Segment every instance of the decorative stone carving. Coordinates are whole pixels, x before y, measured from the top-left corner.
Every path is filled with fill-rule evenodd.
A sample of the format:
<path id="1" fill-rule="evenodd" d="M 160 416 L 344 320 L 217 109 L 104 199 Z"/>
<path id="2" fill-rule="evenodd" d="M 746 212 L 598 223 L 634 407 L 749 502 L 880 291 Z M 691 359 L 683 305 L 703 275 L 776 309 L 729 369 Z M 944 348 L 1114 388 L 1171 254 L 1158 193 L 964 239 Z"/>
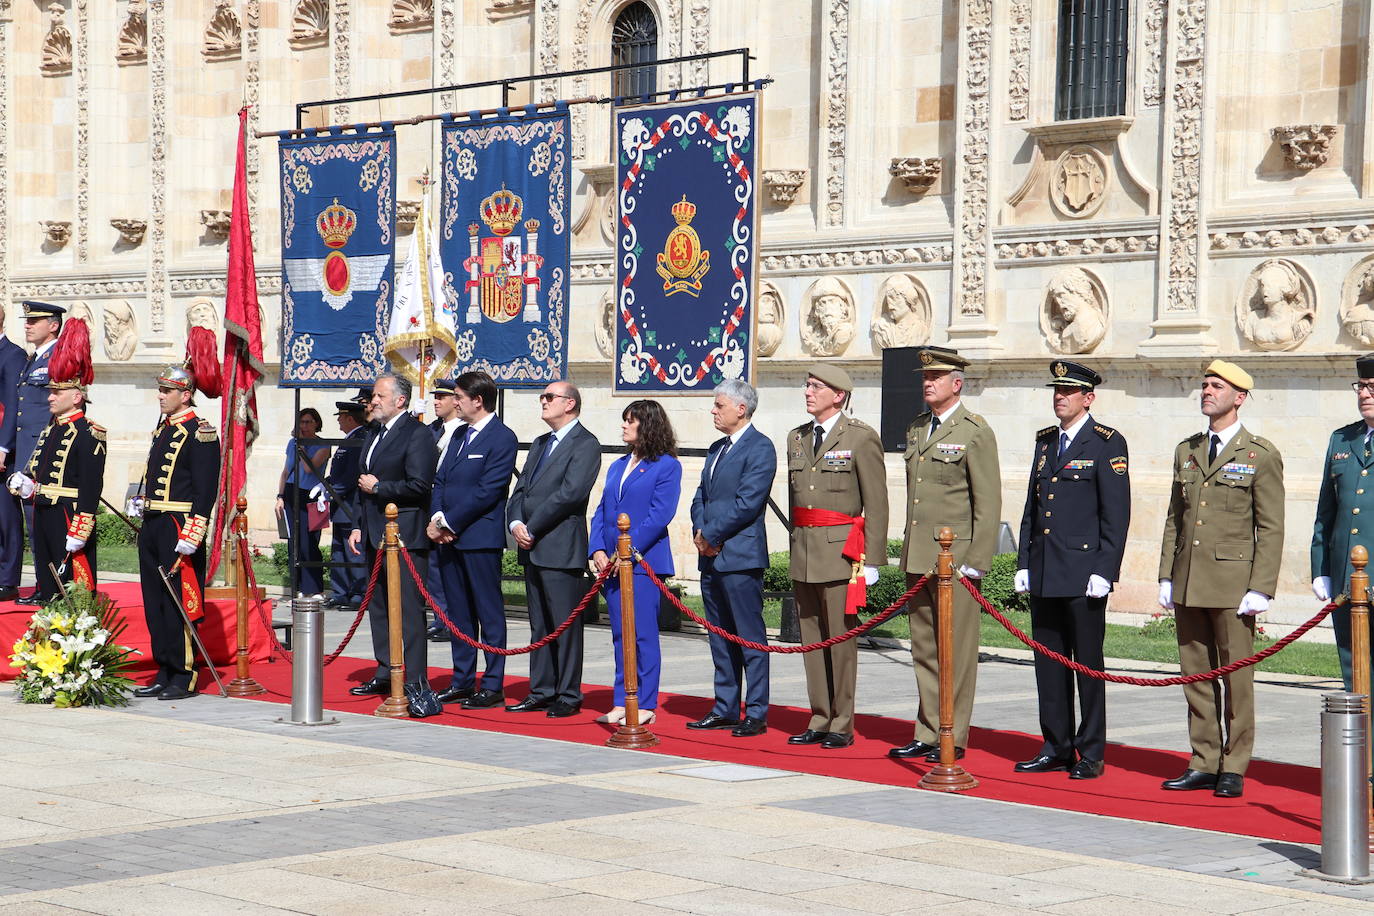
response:
<path id="1" fill-rule="evenodd" d="M 855 334 L 855 308 L 853 294 L 844 282 L 834 277 L 826 277 L 816 282 L 808 289 L 805 299 L 804 319 L 801 328 L 801 341 L 808 353 L 815 356 L 838 356 L 846 351 Z"/>
<path id="2" fill-rule="evenodd" d="M 1027 120 L 1029 113 L 1030 55 L 1031 49 L 1031 0 L 1013 0 L 1010 13 L 1009 44 L 1010 64 L 1008 78 L 1008 118 L 1012 121 Z"/>
<path id="3" fill-rule="evenodd" d="M 110 221 L 110 225 L 118 232 L 123 243 L 130 246 L 138 246 L 143 240 L 147 227 L 147 222 L 143 220 L 114 218 Z"/>
<path id="4" fill-rule="evenodd" d="M 64 221 L 44 220 L 39 223 L 45 237 L 47 244 L 56 248 L 60 248 L 66 245 L 71 238 L 72 221 Z"/>
<path id="5" fill-rule="evenodd" d="M 765 169 L 763 173 L 763 181 L 769 192 L 773 203 L 785 207 L 793 203 L 800 188 L 808 173 L 808 169 Z"/>
<path id="6" fill-rule="evenodd" d="M 764 280 L 760 282 L 756 331 L 756 342 L 757 352 L 760 357 L 770 357 L 776 353 L 783 339 L 785 319 L 785 306 L 779 289 L 772 281 Z"/>
<path id="7" fill-rule="evenodd" d="M 604 0 L 575 0 L 576 17 L 569 33 L 572 37 L 571 60 L 567 69 L 580 70 L 589 67 L 590 52 L 594 46 L 593 19 L 621 5 L 608 3 Z M 544 73 L 558 71 L 558 49 L 563 31 L 559 15 L 559 0 L 541 0 L 536 7 L 543 19 L 541 30 L 540 69 Z M 679 57 L 682 35 L 681 20 L 682 0 L 657 4 L 659 19 L 659 58 Z M 576 106 L 572 116 L 573 160 L 587 159 L 588 106 Z M 660 90 L 672 90 L 680 87 L 681 67 L 675 66 L 660 69 Z M 573 77 L 572 98 L 590 94 L 589 76 Z M 541 92 L 547 92 L 546 99 L 553 99 L 557 81 L 541 84 Z"/>
<path id="8" fill-rule="evenodd" d="M 200 221 L 205 230 L 205 235 L 213 240 L 222 241 L 226 240 L 230 231 L 231 219 L 231 212 L 223 210 L 200 210 Z"/>
<path id="9" fill-rule="evenodd" d="M 169 146 L 168 107 L 167 4 L 159 1 L 149 9 L 149 118 L 148 147 L 150 151 L 149 268 L 147 278 L 147 310 L 153 335 L 160 335 L 164 330 L 169 278 L 167 259 L 170 247 L 167 230 L 167 196 L 168 184 L 167 155 Z M 250 152 L 258 145 L 249 143 Z"/>
<path id="10" fill-rule="evenodd" d="M 202 296 L 191 300 L 187 305 L 185 317 L 187 333 L 193 327 L 203 327 L 215 332 L 219 330 L 218 308 L 215 301 L 211 298 Z"/>
<path id="11" fill-rule="evenodd" d="M 1146 0 L 1146 9 L 1143 22 L 1143 34 L 1141 40 L 1141 55 L 1144 62 L 1143 83 L 1143 100 L 1146 107 L 1157 107 L 1161 102 L 1163 94 L 1163 85 L 1161 79 L 1161 62 L 1163 46 L 1163 34 L 1165 14 L 1168 0 Z"/>
<path id="12" fill-rule="evenodd" d="M 1292 168 L 1306 172 L 1324 165 L 1329 159 L 1331 142 L 1338 130 L 1337 125 L 1318 124 L 1283 125 L 1271 129 L 1271 136 L 1282 148 L 1286 163 Z"/>
<path id="13" fill-rule="evenodd" d="M 873 349 L 876 354 L 887 348 L 918 346 L 927 343 L 930 336 L 932 317 L 929 296 L 920 281 L 913 274 L 898 274 L 888 278 L 880 287 L 874 309 L 870 332 Z"/>
<path id="14" fill-rule="evenodd" d="M 939 179 L 942 169 L 942 160 L 938 157 L 925 158 L 917 157 L 893 158 L 890 163 L 889 174 L 901 181 L 907 191 L 917 195 L 925 193 Z"/>
<path id="15" fill-rule="evenodd" d="M 846 128 L 848 120 L 848 94 L 849 0 L 826 0 L 824 92 L 820 121 L 824 127 L 824 158 L 826 175 L 824 221 L 827 226 L 843 226 L 846 176 Z"/>
<path id="16" fill-rule="evenodd" d="M 234 0 L 216 0 L 216 7 L 205 30 L 202 46 L 202 53 L 208 61 L 223 61 L 237 59 L 241 56 L 243 38 L 241 21 L 233 5 Z"/>
<path id="17" fill-rule="evenodd" d="M 49 15 L 49 27 L 42 43 L 42 55 L 40 69 L 45 76 L 58 76 L 69 75 L 72 71 L 73 49 L 72 35 L 64 23 L 65 8 L 62 3 L 54 2 L 47 7 Z"/>
<path id="18" fill-rule="evenodd" d="M 711 4 L 710 0 L 692 0 L 690 10 L 690 22 L 691 54 L 702 54 L 710 51 L 710 20 Z M 709 62 L 705 60 L 692 61 L 691 85 L 704 85 L 708 83 Z"/>
<path id="19" fill-rule="evenodd" d="M 90 219 L 90 143 L 91 92 L 90 65 L 91 49 L 90 0 L 76 0 L 74 7 L 74 67 L 76 136 L 74 145 L 76 156 L 75 180 L 76 188 L 75 238 L 76 242 L 76 260 L 80 265 L 89 261 Z"/>
<path id="20" fill-rule="evenodd" d="M 83 321 L 92 335 L 97 331 L 90 306 L 85 300 L 79 300 L 69 304 L 67 308 L 66 321 L 79 319 Z"/>
<path id="21" fill-rule="evenodd" d="M 336 98 L 345 98 L 351 96 L 353 64 L 351 57 L 351 0 L 327 0 L 332 18 L 332 44 L 331 53 L 333 69 L 332 89 Z M 332 107 L 334 123 L 341 124 L 350 122 L 352 118 L 349 103 L 339 103 Z"/>
<path id="22" fill-rule="evenodd" d="M 610 359 L 614 352 L 614 335 L 615 297 L 613 289 L 608 289 L 602 296 L 598 304 L 598 318 L 595 328 L 595 343 L 598 351 L 603 357 Z"/>
<path id="23" fill-rule="evenodd" d="M 539 37 L 538 60 L 540 73 L 556 72 L 559 68 L 559 0 L 544 0 L 536 8 L 537 25 Z M 540 101 L 552 101 L 557 95 L 557 81 L 544 81 L 539 84 Z"/>
<path id="24" fill-rule="evenodd" d="M 124 66 L 147 63 L 147 43 L 148 37 L 146 0 L 131 0 L 127 10 L 127 17 L 120 29 L 117 40 L 116 58 L 119 65 Z"/>
<path id="25" fill-rule="evenodd" d="M 992 9 L 990 0 L 966 0 L 963 11 L 960 71 L 963 75 L 959 121 L 961 159 L 958 163 L 954 207 L 959 216 L 954 238 L 956 257 L 956 315 L 961 316 L 984 316 L 986 306 L 987 288 L 989 181 L 988 158 L 991 116 L 989 90 Z"/>
<path id="26" fill-rule="evenodd" d="M 1343 285 L 1340 312 L 1340 319 L 1343 330 L 1366 347 L 1374 346 L 1374 255 L 1359 262 L 1347 277 Z"/>
<path id="27" fill-rule="evenodd" d="M 1109 178 L 1107 162 L 1098 150 L 1089 146 L 1076 146 L 1062 152 L 1052 170 L 1050 200 L 1056 211 L 1069 218 L 1085 218 L 1091 216 L 1100 209 L 1105 199 Z"/>
<path id="28" fill-rule="evenodd" d="M 1290 350 L 1301 344 L 1311 333 L 1315 320 L 1315 293 L 1311 281 L 1294 262 L 1275 258 L 1264 261 L 1249 275 L 1235 313 L 1238 329 L 1246 340 L 1263 350 Z"/>
<path id="29" fill-rule="evenodd" d="M 403 232 L 407 233 L 412 231 L 419 217 L 422 202 L 418 200 L 398 200 L 396 202 L 396 214 L 395 221 L 398 232 Z"/>
<path id="30" fill-rule="evenodd" d="M 107 358 L 114 361 L 127 361 L 132 357 L 139 340 L 136 317 L 132 305 L 126 300 L 114 300 L 106 304 L 103 309 L 103 330 L 104 352 Z"/>
<path id="31" fill-rule="evenodd" d="M 407 33 L 433 30 L 434 22 L 434 0 L 394 0 L 388 25 L 392 33 Z"/>
<path id="32" fill-rule="evenodd" d="M 1096 277 L 1081 268 L 1068 268 L 1055 275 L 1048 284 L 1041 311 L 1041 326 L 1051 350 L 1058 353 L 1078 354 L 1091 352 L 1105 337 L 1107 326 L 1107 298 L 1104 288 Z"/>
<path id="33" fill-rule="evenodd" d="M 1201 173 L 1203 82 L 1208 0 L 1176 0 L 1169 13 L 1177 28 L 1176 51 L 1172 65 L 1172 107 L 1166 129 L 1167 229 L 1168 244 L 1165 261 L 1166 293 L 1166 312 L 1196 312 L 1199 306 L 1197 268 L 1205 242 L 1199 207 Z"/>
<path id="34" fill-rule="evenodd" d="M 909 246 L 899 249 L 894 247 L 878 249 L 870 248 L 774 253 L 764 256 L 762 262 L 766 270 L 772 271 L 827 270 L 837 267 L 853 267 L 908 264 L 949 263 L 953 256 L 952 245 L 938 245 Z"/>
<path id="35" fill-rule="evenodd" d="M 528 14 L 533 10 L 535 5 L 534 0 L 491 0 L 486 10 L 489 20 L 495 22 Z"/>
<path id="36" fill-rule="evenodd" d="M 295 7 L 292 19 L 292 28 L 289 43 L 294 49 L 304 49 L 322 46 L 326 42 L 329 31 L 329 0 L 299 0 Z"/>

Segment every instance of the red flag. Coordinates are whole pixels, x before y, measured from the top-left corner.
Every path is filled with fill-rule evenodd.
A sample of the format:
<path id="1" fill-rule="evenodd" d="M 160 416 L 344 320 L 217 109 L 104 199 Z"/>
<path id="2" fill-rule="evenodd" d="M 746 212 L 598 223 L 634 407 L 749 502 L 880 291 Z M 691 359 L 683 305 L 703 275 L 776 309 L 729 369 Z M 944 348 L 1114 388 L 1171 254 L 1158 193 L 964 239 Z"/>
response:
<path id="1" fill-rule="evenodd" d="M 246 166 L 246 133 L 249 108 L 245 106 L 239 113 L 239 126 L 228 251 L 226 290 L 224 354 L 222 372 L 223 390 L 221 426 L 221 474 L 215 526 L 207 579 L 214 575 L 219 563 L 224 529 L 238 499 L 245 491 L 247 457 L 259 432 L 256 390 L 266 372 L 263 360 L 263 349 L 248 201 Z"/>

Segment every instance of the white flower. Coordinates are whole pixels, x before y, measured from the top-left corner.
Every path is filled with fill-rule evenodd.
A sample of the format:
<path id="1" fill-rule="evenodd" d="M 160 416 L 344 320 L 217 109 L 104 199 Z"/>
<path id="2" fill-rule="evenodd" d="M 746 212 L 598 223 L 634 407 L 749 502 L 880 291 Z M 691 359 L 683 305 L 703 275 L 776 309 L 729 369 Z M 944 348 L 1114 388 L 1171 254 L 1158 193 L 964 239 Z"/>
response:
<path id="1" fill-rule="evenodd" d="M 717 364 L 723 376 L 730 379 L 740 378 L 743 371 L 745 360 L 743 348 L 736 341 L 732 340 L 731 345 L 724 353 Z"/>
<path id="2" fill-rule="evenodd" d="M 642 120 L 632 118 L 625 122 L 622 132 L 622 152 L 630 158 L 634 159 L 639 148 L 650 136 L 648 128 Z"/>
<path id="3" fill-rule="evenodd" d="M 732 106 L 721 121 L 721 125 L 732 135 L 737 144 L 749 137 L 751 125 L 749 113 L 747 108 L 743 106 Z"/>
<path id="4" fill-rule="evenodd" d="M 98 680 L 104 676 L 104 670 L 102 666 L 97 666 L 91 669 L 90 675 L 93 680 Z"/>
<path id="5" fill-rule="evenodd" d="M 641 379 L 644 373 L 641 363 L 641 359 L 636 351 L 628 349 L 621 355 L 620 366 L 621 379 L 630 384 L 635 384 Z"/>

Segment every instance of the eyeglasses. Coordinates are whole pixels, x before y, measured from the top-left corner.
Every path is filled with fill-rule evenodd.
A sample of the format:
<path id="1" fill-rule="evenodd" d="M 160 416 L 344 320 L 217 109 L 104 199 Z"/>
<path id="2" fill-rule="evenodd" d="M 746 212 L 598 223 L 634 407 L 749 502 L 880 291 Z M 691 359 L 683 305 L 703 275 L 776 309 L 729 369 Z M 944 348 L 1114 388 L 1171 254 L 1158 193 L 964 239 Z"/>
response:
<path id="1" fill-rule="evenodd" d="M 545 403 L 551 403 L 556 398 L 572 399 L 570 396 L 561 394 L 553 394 L 545 392 L 540 394 L 539 397 L 540 402 Z"/>
<path id="2" fill-rule="evenodd" d="M 1352 382 L 1351 385 L 1352 390 L 1358 393 L 1374 394 L 1374 383 L 1364 382 Z"/>
<path id="3" fill-rule="evenodd" d="M 829 386 L 817 381 L 807 381 L 804 385 L 804 390 L 816 391 L 820 391 L 829 389 Z"/>

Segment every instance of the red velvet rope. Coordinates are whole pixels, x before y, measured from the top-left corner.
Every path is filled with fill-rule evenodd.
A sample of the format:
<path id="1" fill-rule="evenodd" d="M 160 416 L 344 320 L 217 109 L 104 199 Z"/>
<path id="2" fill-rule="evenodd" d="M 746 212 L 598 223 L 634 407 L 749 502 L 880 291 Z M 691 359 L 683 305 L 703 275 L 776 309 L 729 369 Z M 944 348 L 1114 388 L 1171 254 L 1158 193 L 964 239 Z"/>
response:
<path id="1" fill-rule="evenodd" d="M 1255 654 L 1249 657 L 1209 671 L 1182 676 L 1159 678 L 1141 678 L 1114 674 L 1090 668 L 1044 646 L 1028 636 L 992 605 L 967 578 L 960 577 L 961 582 L 979 604 L 1010 633 L 1031 649 L 1079 673 L 1100 680 L 1137 686 L 1176 686 L 1216 679 L 1257 663 L 1281 650 L 1302 636 L 1319 623 L 1338 605 L 1334 602 L 1329 603 L 1314 616 L 1291 633 Z"/>

